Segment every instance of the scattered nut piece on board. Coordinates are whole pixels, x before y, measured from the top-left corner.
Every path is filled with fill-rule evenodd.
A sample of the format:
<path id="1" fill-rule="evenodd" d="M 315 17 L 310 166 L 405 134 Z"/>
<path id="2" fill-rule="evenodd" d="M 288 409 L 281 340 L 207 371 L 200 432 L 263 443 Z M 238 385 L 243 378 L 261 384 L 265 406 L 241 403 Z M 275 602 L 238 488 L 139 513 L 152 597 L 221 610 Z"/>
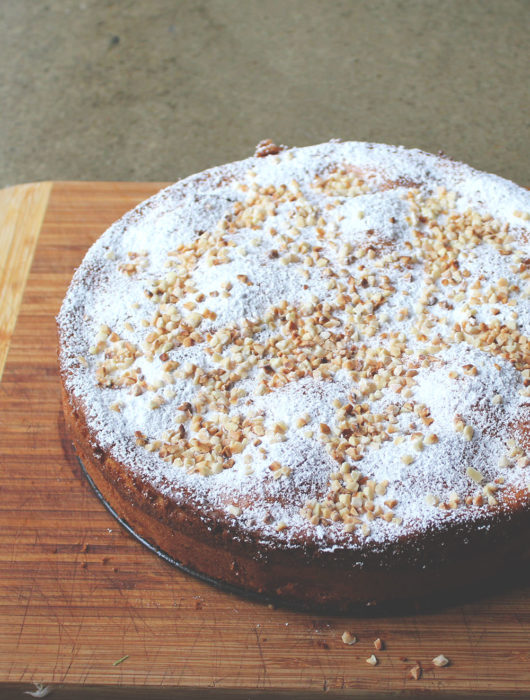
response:
<path id="1" fill-rule="evenodd" d="M 442 654 L 441 654 L 433 658 L 432 662 L 435 666 L 439 667 L 443 667 L 447 666 L 450 662 L 448 658 L 447 658 Z"/>
<path id="2" fill-rule="evenodd" d="M 421 665 L 417 664 L 416 665 L 412 667 L 409 671 L 409 677 L 414 680 L 418 680 L 421 678 L 422 674 L 422 669 Z"/>
<path id="3" fill-rule="evenodd" d="M 342 635 L 342 640 L 344 644 L 352 645 L 356 643 L 357 642 L 357 638 L 350 633 L 349 631 L 345 631 Z"/>

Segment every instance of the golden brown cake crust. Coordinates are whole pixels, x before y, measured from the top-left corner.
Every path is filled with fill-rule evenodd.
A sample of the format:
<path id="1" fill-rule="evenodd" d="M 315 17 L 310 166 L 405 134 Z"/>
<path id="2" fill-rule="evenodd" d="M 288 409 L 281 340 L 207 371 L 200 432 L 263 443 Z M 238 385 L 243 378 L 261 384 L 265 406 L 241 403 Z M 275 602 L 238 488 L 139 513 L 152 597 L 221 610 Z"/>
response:
<path id="1" fill-rule="evenodd" d="M 284 339 L 278 357 L 291 384 L 274 383 L 277 376 L 260 348 L 253 363 L 265 369 L 257 389 L 230 394 L 241 377 L 233 373 L 224 390 L 233 405 L 246 404 L 235 428 L 229 403 L 225 408 L 226 434 L 241 441 L 236 452 L 215 441 L 216 426 L 199 416 L 209 398 L 191 398 L 184 347 L 213 347 L 210 356 L 222 365 L 218 338 L 234 327 L 224 308 L 240 308 L 241 318 L 263 312 L 262 298 L 271 293 L 241 246 L 245 229 L 265 235 L 268 201 L 276 196 L 297 232 L 332 228 L 334 237 L 359 235 L 346 229 L 347 216 L 365 219 L 357 202 L 364 197 L 368 225 L 359 232 L 371 244 L 359 255 L 350 247 L 339 264 L 373 286 L 362 259 L 383 260 L 388 276 L 382 287 L 388 298 L 417 293 L 409 271 L 420 263 L 398 252 L 408 206 L 420 230 L 413 232 L 435 291 L 437 262 L 425 240 L 429 216 L 444 221 L 445 235 L 456 236 L 459 226 L 467 226 L 468 245 L 480 250 L 477 231 L 520 268 L 513 273 L 528 279 L 524 260 L 510 244 L 510 232 L 519 233 L 518 245 L 525 245 L 524 212 L 517 209 L 511 230 L 480 210 L 480 186 L 490 196 L 489 206 L 501 222 L 522 198 L 522 190 L 508 182 L 424 154 L 368 144 L 325 144 L 319 147 L 272 154 L 189 178 L 137 208 L 103 235 L 77 272 L 59 316 L 59 359 L 66 421 L 82 463 L 107 503 L 143 538 L 191 570 L 230 585 L 299 606 L 345 610 L 367 605 L 421 601 L 438 602 L 528 559 L 530 549 L 521 536 L 530 523 L 529 493 L 525 478 L 528 447 L 528 347 L 525 312 L 497 327 L 510 339 L 496 349 L 493 326 L 477 325 L 490 345 L 471 346 L 476 330 L 454 317 L 448 334 L 428 337 L 408 320 L 413 312 L 390 302 L 391 319 L 376 315 L 380 327 L 366 325 L 366 307 L 356 321 L 361 336 L 348 346 L 348 334 L 333 336 L 333 350 L 326 361 L 338 379 L 319 360 L 310 378 L 303 371 L 304 356 L 292 363 Z M 229 212 L 217 241 L 229 234 L 237 238 L 242 264 L 221 256 L 213 265 L 220 280 L 212 286 L 197 267 L 199 287 L 186 297 L 169 291 L 180 271 L 154 283 L 149 279 L 166 256 L 177 262 L 211 254 L 199 243 L 211 235 L 190 218 L 199 207 L 215 210 L 198 221 L 213 226 L 218 207 Z M 301 273 L 307 263 L 292 241 L 283 254 L 271 247 L 260 266 L 270 268 L 272 293 L 297 295 L 308 287 L 276 272 L 278 257 Z M 163 333 L 135 330 L 138 291 L 151 303 L 180 308 Z M 317 307 L 317 322 L 346 327 L 354 294 L 336 280 L 337 306 Z M 298 159 L 301 182 L 287 199 L 272 165 L 259 165 L 275 157 L 280 167 Z M 452 314 L 456 297 L 439 293 L 415 301 L 414 312 L 428 322 L 428 304 Z M 522 290 L 510 279 L 503 279 L 483 303 L 493 308 Z M 231 266 L 238 293 L 211 311 L 224 285 L 223 272 Z M 386 359 L 371 365 L 362 339 L 381 336 Z M 455 205 L 450 191 L 433 196 L 432 173 L 459 191 Z M 192 229 L 196 238 L 164 243 L 174 235 L 173 211 L 182 230 Z M 256 198 L 248 200 L 247 171 L 262 172 Z M 132 312 L 101 300 L 127 295 L 127 283 L 131 288 Z M 290 412 L 301 412 L 307 393 L 312 396 L 314 415 L 291 420 Z M 244 342 L 231 330 L 238 366 L 245 368 Z M 409 353 L 398 324 L 417 343 L 399 367 L 393 357 Z M 176 412 L 181 425 L 161 438 L 165 416 L 172 420 Z M 461 268 L 472 282 L 481 274 L 466 257 Z M 279 312 L 294 319 L 300 307 L 288 299 Z M 258 465 L 261 453 L 243 461 L 252 444 L 265 455 L 265 470 Z M 344 371 L 352 391 L 348 404 L 341 393 Z M 450 284 L 465 284 L 456 264 Z M 337 463 L 335 475 L 325 451 L 311 447 L 317 441 Z M 317 279 L 312 290 L 327 296 L 326 287 Z M 344 215 L 324 221 L 324 212 L 344 211 Z M 370 215 L 382 226 L 374 237 Z M 387 391 L 403 392 L 397 401 L 386 397 Z M 233 198 L 242 182 L 242 204 Z M 359 282 L 359 304 L 368 304 Z M 187 335 L 167 341 L 184 326 Z M 201 386 L 205 374 L 195 373 L 195 385 Z M 410 429 L 408 413 L 421 419 Z M 321 207 L 323 224 L 310 207 Z M 138 250 L 153 238 L 153 250 Z M 331 252 L 335 241 L 322 235 Z M 318 343 L 331 342 L 327 330 Z M 267 411 L 278 421 L 270 428 Z M 390 230 L 381 222 L 389 214 Z M 202 306 L 205 291 L 211 306 Z"/>

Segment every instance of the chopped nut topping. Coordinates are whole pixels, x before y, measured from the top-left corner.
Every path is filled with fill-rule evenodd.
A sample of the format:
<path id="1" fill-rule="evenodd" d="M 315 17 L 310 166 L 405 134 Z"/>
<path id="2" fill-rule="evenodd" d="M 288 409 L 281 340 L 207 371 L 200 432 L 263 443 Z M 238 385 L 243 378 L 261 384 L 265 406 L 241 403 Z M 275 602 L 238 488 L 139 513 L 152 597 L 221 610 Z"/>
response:
<path id="1" fill-rule="evenodd" d="M 276 155 L 286 148 L 283 146 L 278 146 L 271 141 L 270 139 L 266 139 L 259 142 L 256 148 L 255 155 L 258 157 L 265 157 L 271 155 Z"/>
<path id="2" fill-rule="evenodd" d="M 472 467 L 468 467 L 466 471 L 467 475 L 476 483 L 480 483 L 482 482 L 484 478 L 482 474 L 478 471 Z"/>
<path id="3" fill-rule="evenodd" d="M 469 441 L 471 441 L 474 435 L 474 429 L 471 425 L 466 425 L 463 430 L 463 434 L 464 440 Z"/>

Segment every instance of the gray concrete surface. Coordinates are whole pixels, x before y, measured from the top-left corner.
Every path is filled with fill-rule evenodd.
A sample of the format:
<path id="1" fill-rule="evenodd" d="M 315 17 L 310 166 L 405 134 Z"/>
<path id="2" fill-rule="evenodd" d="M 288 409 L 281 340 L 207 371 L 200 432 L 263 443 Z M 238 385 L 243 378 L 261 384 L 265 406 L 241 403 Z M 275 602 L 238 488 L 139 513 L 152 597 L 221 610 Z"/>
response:
<path id="1" fill-rule="evenodd" d="M 249 155 L 258 141 L 266 137 L 291 145 L 305 145 L 333 138 L 380 141 L 445 151 L 448 155 L 529 185 L 528 29 L 530 1 L 526 0 L 155 0 L 0 0 L 0 186 L 44 179 L 173 180 L 206 167 Z"/>

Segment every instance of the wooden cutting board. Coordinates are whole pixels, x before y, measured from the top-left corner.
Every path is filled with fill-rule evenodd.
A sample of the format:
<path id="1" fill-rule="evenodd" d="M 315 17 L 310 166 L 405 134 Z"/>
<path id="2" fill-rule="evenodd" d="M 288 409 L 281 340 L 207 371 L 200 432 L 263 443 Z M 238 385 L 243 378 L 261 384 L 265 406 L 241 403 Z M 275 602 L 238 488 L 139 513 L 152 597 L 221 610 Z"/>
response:
<path id="1" fill-rule="evenodd" d="M 53 698 L 112 697 L 209 697 L 216 698 L 345 696 L 366 697 L 425 694 L 429 697 L 530 696 L 530 588 L 522 588 L 432 614 L 386 618 L 333 618 L 274 609 L 227 594 L 169 566 L 139 544 L 114 521 L 86 483 L 63 430 L 56 365 L 54 318 L 73 272 L 91 243 L 121 214 L 160 188 L 161 184 L 62 182 L 20 186 L 0 192 L 0 370 L 7 353 L 0 395 L 0 698 L 21 697 L 21 690 L 34 690 L 33 681 L 53 688 Z M 366 663 L 378 636 L 386 643 L 375 668 Z M 443 652 L 452 662 L 447 668 L 436 668 L 430 660 Z M 340 640 L 345 629 L 358 636 L 358 643 L 349 647 Z M 424 675 L 417 681 L 409 677 L 408 672 L 419 661 Z"/>

